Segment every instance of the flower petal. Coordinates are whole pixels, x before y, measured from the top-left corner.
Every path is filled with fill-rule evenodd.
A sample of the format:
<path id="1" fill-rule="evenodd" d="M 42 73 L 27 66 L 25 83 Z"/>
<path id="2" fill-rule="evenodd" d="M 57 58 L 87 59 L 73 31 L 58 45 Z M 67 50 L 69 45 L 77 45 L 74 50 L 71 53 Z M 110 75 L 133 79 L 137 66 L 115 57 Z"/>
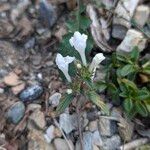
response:
<path id="1" fill-rule="evenodd" d="M 70 44 L 73 48 L 74 44 L 74 37 L 71 37 L 69 41 Z"/>
<path id="2" fill-rule="evenodd" d="M 71 79 L 68 73 L 69 63 L 70 63 L 74 61 L 75 57 L 72 57 L 68 56 L 64 57 L 60 54 L 58 53 L 56 57 L 56 63 L 58 67 L 64 74 L 66 78 L 70 83 L 71 81 Z"/>
<path id="3" fill-rule="evenodd" d="M 82 38 L 84 39 L 85 42 L 87 40 L 88 36 L 84 34 L 82 34 Z"/>

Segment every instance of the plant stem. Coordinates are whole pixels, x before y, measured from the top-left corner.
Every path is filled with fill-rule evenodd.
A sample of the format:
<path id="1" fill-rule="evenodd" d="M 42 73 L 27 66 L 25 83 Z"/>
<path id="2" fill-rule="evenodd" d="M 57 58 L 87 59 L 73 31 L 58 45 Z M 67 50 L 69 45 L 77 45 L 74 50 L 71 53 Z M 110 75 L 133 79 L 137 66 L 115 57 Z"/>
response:
<path id="1" fill-rule="evenodd" d="M 81 150 L 83 150 L 83 141 L 82 132 L 82 128 L 80 120 L 80 110 L 79 109 L 80 105 L 79 101 L 80 103 L 79 99 L 80 101 L 80 95 L 77 95 L 76 98 L 76 105 L 77 103 L 76 110 L 77 116 L 78 128 L 79 134 L 80 144 Z"/>
<path id="2" fill-rule="evenodd" d="M 70 150 L 74 150 L 73 149 L 66 136 L 61 128 L 59 124 L 55 118 L 53 118 L 53 120 L 55 124 L 59 129 L 62 134 L 68 145 Z"/>
<path id="3" fill-rule="evenodd" d="M 78 29 L 79 32 L 80 26 L 80 12 L 81 0 L 77 0 L 78 7 L 77 16 Z"/>

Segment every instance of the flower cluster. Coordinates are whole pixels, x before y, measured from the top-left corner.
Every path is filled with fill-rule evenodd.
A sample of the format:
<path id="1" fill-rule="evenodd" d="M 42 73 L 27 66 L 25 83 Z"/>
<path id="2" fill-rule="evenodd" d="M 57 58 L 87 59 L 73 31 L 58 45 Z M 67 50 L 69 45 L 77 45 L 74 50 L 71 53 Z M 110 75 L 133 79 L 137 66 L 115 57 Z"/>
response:
<path id="1" fill-rule="evenodd" d="M 85 52 L 86 49 L 88 36 L 84 34 L 79 33 L 81 32 L 76 31 L 72 37 L 70 38 L 69 42 L 71 46 L 75 48 L 75 49 L 80 55 L 83 65 L 83 66 L 87 67 L 87 62 Z M 56 57 L 56 63 L 59 69 L 62 71 L 66 78 L 68 82 L 71 82 L 72 81 L 68 71 L 69 71 L 69 64 L 73 62 L 75 59 L 75 57 L 72 57 L 68 56 L 64 57 L 60 54 L 58 53 Z M 89 70 L 91 73 L 95 72 L 95 71 L 98 66 L 105 58 L 102 53 L 98 53 L 93 59 L 91 64 L 89 66 Z M 81 64 L 77 64 L 77 65 L 78 68 L 82 68 L 82 65 Z"/>

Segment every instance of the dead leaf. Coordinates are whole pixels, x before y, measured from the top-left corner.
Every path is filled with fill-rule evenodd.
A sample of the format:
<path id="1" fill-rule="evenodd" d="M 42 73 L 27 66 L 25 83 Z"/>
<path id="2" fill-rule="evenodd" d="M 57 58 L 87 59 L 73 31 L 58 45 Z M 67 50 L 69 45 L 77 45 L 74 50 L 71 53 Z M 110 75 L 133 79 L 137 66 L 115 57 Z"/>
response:
<path id="1" fill-rule="evenodd" d="M 105 21 L 101 19 L 101 24 L 100 24 L 97 16 L 96 11 L 93 5 L 89 4 L 87 7 L 87 12 L 92 22 L 90 26 L 92 35 L 94 40 L 98 47 L 104 51 L 105 52 L 111 52 L 112 50 L 112 49 L 108 44 L 106 38 L 107 36 L 108 39 L 109 35 L 109 34 L 107 30 L 106 29 L 106 23 Z M 106 37 L 105 36 L 104 34 L 106 34 Z"/>

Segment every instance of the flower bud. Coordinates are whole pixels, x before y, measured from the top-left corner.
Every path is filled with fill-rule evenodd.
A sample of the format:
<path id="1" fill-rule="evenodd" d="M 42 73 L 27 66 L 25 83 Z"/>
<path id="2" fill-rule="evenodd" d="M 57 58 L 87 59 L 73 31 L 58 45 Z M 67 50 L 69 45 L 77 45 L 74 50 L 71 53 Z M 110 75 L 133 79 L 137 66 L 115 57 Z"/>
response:
<path id="1" fill-rule="evenodd" d="M 73 90 L 72 92 L 72 89 L 67 89 L 66 93 L 68 94 L 72 94 Z"/>
<path id="2" fill-rule="evenodd" d="M 76 65 L 78 69 L 81 69 L 82 67 L 80 63 L 79 63 Z"/>
<path id="3" fill-rule="evenodd" d="M 101 62 L 105 59 L 104 55 L 101 53 L 97 53 L 99 54 L 96 54 L 92 61 L 91 65 L 90 63 L 89 71 L 92 72 L 96 69 Z"/>

